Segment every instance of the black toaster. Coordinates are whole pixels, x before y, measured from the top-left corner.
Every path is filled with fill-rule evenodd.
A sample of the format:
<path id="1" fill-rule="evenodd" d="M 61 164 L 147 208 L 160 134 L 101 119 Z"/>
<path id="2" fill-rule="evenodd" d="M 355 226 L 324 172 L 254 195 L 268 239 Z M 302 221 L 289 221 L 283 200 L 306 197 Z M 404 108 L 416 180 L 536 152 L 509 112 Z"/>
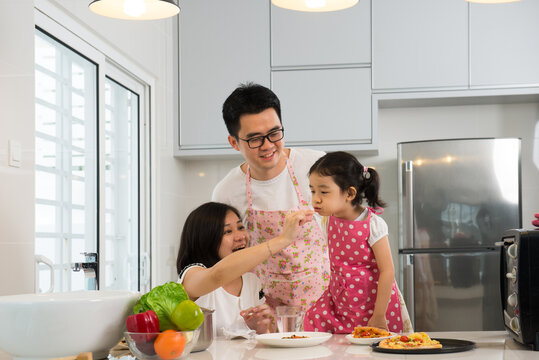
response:
<path id="1" fill-rule="evenodd" d="M 517 342 L 531 346 L 533 350 L 539 350 L 539 230 L 510 229 L 503 233 L 503 245 L 501 249 L 501 270 L 500 274 L 501 298 L 505 328 Z"/>

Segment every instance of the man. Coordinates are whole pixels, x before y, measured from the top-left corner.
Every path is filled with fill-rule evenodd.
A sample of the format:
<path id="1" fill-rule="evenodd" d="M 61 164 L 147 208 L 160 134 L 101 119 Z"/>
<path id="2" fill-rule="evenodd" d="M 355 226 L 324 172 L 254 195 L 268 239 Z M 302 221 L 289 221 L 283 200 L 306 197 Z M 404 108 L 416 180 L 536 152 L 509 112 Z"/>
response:
<path id="1" fill-rule="evenodd" d="M 280 102 L 276 95 L 269 89 L 263 86 L 247 82 L 235 89 L 223 104 L 223 117 L 229 133 L 228 140 L 231 146 L 243 155 L 245 162 L 234 168 L 218 183 L 213 192 L 212 200 L 229 204 L 238 209 L 250 234 L 250 245 L 263 243 L 280 234 L 285 214 L 296 209 L 308 207 L 311 200 L 308 178 L 308 171 L 313 163 L 325 153 L 308 149 L 284 148 L 284 129 L 282 125 Z M 291 305 L 301 305 L 304 311 L 313 304 L 329 285 L 329 264 L 326 241 L 319 225 L 316 221 L 311 221 L 301 229 L 294 244 L 272 256 L 265 262 L 255 268 L 255 272 L 262 282 L 263 291 L 270 306 L 274 307 L 282 304 Z"/>

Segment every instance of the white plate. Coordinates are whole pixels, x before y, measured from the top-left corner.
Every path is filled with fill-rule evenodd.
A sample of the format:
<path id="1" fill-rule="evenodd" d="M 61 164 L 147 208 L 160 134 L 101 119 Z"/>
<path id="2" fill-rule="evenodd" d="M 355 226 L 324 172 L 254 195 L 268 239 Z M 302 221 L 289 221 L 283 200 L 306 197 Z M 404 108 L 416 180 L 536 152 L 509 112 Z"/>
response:
<path id="1" fill-rule="evenodd" d="M 362 345 L 369 345 L 375 342 L 383 339 L 390 338 L 398 334 L 391 333 L 391 336 L 372 338 L 356 338 L 351 335 L 353 334 L 350 334 L 346 335 L 346 338 L 350 343 Z"/>
<path id="2" fill-rule="evenodd" d="M 322 343 L 326 341 L 332 337 L 332 333 L 318 332 L 287 332 L 283 333 L 273 333 L 258 335 L 254 338 L 259 342 L 266 345 L 277 347 L 305 347 L 314 346 Z M 303 336 L 307 336 L 307 338 L 293 339 L 283 339 L 283 337 L 288 337 L 292 335 Z"/>

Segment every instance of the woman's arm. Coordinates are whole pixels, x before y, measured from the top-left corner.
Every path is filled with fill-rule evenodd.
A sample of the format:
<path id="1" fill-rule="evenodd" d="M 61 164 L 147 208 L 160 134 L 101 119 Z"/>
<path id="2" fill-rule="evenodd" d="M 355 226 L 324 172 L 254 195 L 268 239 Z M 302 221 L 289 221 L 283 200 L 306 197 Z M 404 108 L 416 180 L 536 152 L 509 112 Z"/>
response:
<path id="1" fill-rule="evenodd" d="M 294 242 L 297 228 L 312 219 L 313 210 L 300 210 L 287 215 L 283 229 L 282 234 L 264 243 L 237 251 L 227 256 L 210 268 L 193 267 L 186 272 L 182 283 L 186 291 L 191 299 L 196 299 L 236 279 L 256 266 L 266 260 L 271 256 Z"/>
<path id="2" fill-rule="evenodd" d="M 378 286 L 376 300 L 373 314 L 369 320 L 367 325 L 389 330 L 385 316 L 391 295 L 392 288 L 394 280 L 394 268 L 388 238 L 389 237 L 385 236 L 377 241 L 372 247 L 377 263 L 379 272 Z"/>

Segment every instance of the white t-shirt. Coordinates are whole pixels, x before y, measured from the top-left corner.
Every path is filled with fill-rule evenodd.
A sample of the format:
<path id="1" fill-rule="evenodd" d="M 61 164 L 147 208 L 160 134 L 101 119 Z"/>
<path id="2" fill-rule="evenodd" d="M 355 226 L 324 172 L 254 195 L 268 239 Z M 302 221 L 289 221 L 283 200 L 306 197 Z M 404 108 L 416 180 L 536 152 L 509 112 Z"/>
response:
<path id="1" fill-rule="evenodd" d="M 260 280 L 252 273 L 246 273 L 242 275 L 243 283 L 240 296 L 236 296 L 229 293 L 221 287 L 209 293 L 198 298 L 195 302 L 202 307 L 215 310 L 213 314 L 214 331 L 217 336 L 223 336 L 223 330 L 226 329 L 236 333 L 250 330 L 239 312 L 251 307 L 263 304 L 265 301 L 265 297 L 259 298 L 261 287 Z M 177 282 L 182 283 L 186 273 L 193 267 L 205 267 L 201 264 L 193 264 L 186 267 L 182 272 Z"/>
<path id="2" fill-rule="evenodd" d="M 257 180 L 251 178 L 251 185 L 253 201 L 253 208 L 261 210 L 280 210 L 291 209 L 299 204 L 298 198 L 292 182 L 289 175 L 288 169 L 286 166 L 281 173 L 272 179 L 263 181 Z M 212 196 L 212 201 L 220 202 L 228 204 L 238 209 L 243 220 L 245 220 L 245 215 L 248 205 L 246 191 L 246 175 L 238 165 L 230 171 L 215 187 Z M 289 158 L 292 168 L 297 179 L 301 193 L 305 201 L 311 203 L 311 194 L 309 186 L 308 172 L 313 163 L 326 153 L 310 149 L 300 148 L 291 148 Z"/>
<path id="3" fill-rule="evenodd" d="M 372 213 L 369 224 L 370 226 L 370 233 L 369 237 L 368 242 L 371 247 L 378 241 L 382 238 L 388 235 L 388 227 L 386 222 L 379 215 Z M 320 218 L 319 222 L 323 224 L 322 228 L 324 232 L 325 237 L 327 238 L 327 233 L 328 217 L 321 217 L 316 213 L 316 217 Z M 366 220 L 368 214 L 368 210 L 366 207 L 364 210 L 354 221 L 361 221 Z"/>

